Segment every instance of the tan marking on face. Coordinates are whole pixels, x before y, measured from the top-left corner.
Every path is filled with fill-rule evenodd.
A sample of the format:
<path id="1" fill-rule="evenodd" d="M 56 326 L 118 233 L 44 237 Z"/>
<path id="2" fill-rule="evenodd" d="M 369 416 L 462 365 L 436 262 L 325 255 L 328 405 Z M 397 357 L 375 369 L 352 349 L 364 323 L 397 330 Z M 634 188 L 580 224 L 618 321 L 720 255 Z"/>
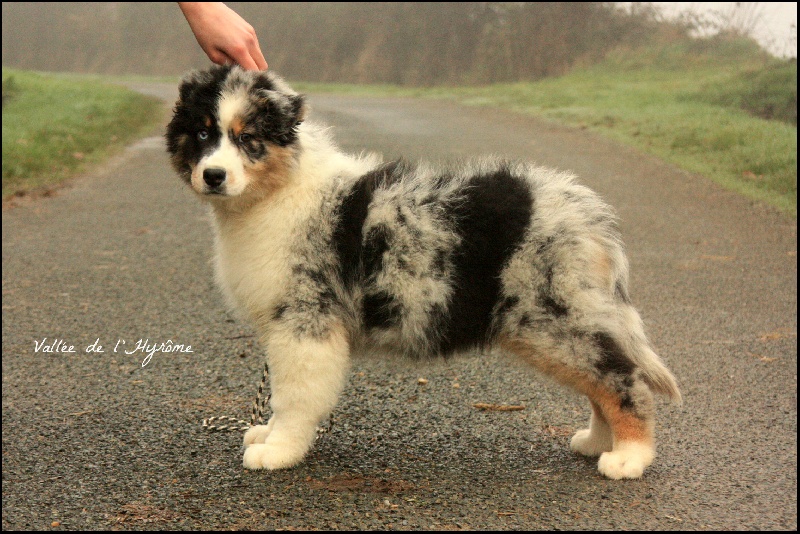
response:
<path id="1" fill-rule="evenodd" d="M 247 194 L 259 198 L 266 198 L 288 184 L 290 170 L 293 158 L 293 150 L 287 147 L 283 147 L 267 142 L 267 153 L 264 158 L 251 165 L 246 165 L 245 170 L 249 180 Z"/>
<path id="2" fill-rule="evenodd" d="M 213 123 L 211 117 L 207 116 L 204 119 L 204 124 L 206 128 L 210 128 L 211 127 Z"/>
<path id="3" fill-rule="evenodd" d="M 230 130 L 233 134 L 234 138 L 237 138 L 242 132 L 244 130 L 245 124 L 242 118 L 237 116 L 231 121 L 230 126 Z"/>
<path id="4" fill-rule="evenodd" d="M 219 124 L 221 131 L 226 132 L 232 128 L 233 123 L 237 120 L 241 122 L 241 116 L 248 107 L 248 102 L 247 95 L 242 91 L 238 91 L 233 93 L 227 93 L 220 98 L 218 110 L 219 118 Z"/>
<path id="5" fill-rule="evenodd" d="M 642 419 L 629 410 L 622 409 L 620 395 L 610 389 L 595 378 L 583 371 L 566 365 L 536 350 L 527 341 L 516 339 L 505 339 L 500 342 L 500 346 L 505 350 L 518 356 L 543 373 L 553 378 L 560 383 L 571 387 L 588 397 L 595 412 L 600 414 L 610 427 L 613 434 L 615 443 L 624 442 L 638 442 L 650 445 L 654 442 L 653 431 L 653 421 Z"/>

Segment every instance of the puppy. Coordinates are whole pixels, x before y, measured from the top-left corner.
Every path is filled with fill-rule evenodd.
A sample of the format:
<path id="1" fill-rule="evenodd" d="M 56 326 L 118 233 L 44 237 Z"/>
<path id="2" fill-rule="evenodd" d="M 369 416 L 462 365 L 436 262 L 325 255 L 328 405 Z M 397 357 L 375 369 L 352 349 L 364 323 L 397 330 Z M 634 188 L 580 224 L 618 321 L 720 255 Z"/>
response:
<path id="1" fill-rule="evenodd" d="M 272 416 L 267 425 L 254 426 L 244 435 L 246 469 L 286 469 L 300 463 L 314 442 L 316 425 L 330 414 L 344 385 L 352 354 L 379 351 L 416 358 L 453 354 L 462 351 L 500 349 L 587 396 L 592 409 L 589 427 L 573 435 L 570 448 L 583 455 L 599 456 L 598 471 L 612 479 L 640 477 L 655 457 L 653 391 L 681 401 L 676 381 L 651 348 L 628 292 L 628 264 L 611 209 L 592 191 L 576 183 L 571 175 L 528 164 L 486 159 L 450 168 L 342 154 L 328 137 L 327 130 L 305 121 L 306 101 L 273 72 L 247 72 L 237 67 L 217 67 L 185 76 L 165 137 L 173 168 L 211 208 L 215 239 L 216 279 L 230 305 L 257 328 L 270 368 Z"/>

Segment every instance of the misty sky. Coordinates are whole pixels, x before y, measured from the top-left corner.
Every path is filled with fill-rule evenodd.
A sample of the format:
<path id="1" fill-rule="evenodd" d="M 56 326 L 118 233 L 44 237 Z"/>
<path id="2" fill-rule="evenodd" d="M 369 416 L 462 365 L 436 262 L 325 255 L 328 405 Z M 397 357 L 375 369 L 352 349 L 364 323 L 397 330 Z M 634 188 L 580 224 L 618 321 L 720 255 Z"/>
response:
<path id="1" fill-rule="evenodd" d="M 796 27 L 797 23 L 797 4 L 792 2 L 654 2 L 667 15 L 685 10 L 703 13 L 734 8 L 738 4 L 742 4 L 745 10 L 753 4 L 758 4 L 759 24 L 755 30 L 755 37 L 761 45 L 774 54 L 781 57 L 797 57 Z"/>

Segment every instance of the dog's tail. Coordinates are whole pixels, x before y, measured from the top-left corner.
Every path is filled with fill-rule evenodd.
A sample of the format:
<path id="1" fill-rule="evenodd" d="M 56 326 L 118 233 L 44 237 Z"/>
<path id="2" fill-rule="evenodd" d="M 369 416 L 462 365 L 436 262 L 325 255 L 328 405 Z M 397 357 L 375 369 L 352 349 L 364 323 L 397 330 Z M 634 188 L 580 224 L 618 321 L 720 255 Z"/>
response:
<path id="1" fill-rule="evenodd" d="M 635 366 L 642 373 L 642 378 L 652 391 L 670 398 L 675 404 L 682 405 L 682 396 L 675 377 L 669 370 L 652 348 L 650 343 L 645 334 L 642 320 L 638 312 L 633 306 L 628 304 L 618 308 L 609 330 L 610 338 L 615 340 L 615 345 Z"/>
<path id="2" fill-rule="evenodd" d="M 602 353 L 609 355 L 618 362 L 626 362 L 624 367 L 641 374 L 641 378 L 653 392 L 667 396 L 678 405 L 682 404 L 682 397 L 675 378 L 658 356 L 651 348 L 641 329 L 622 331 L 616 330 L 616 333 L 596 333 L 594 338 Z"/>
<path id="3" fill-rule="evenodd" d="M 668 396 L 675 404 L 682 405 L 682 397 L 675 377 L 665 366 L 658 355 L 652 350 L 647 342 L 642 343 L 640 339 L 630 354 L 643 373 L 643 379 L 654 392 Z"/>

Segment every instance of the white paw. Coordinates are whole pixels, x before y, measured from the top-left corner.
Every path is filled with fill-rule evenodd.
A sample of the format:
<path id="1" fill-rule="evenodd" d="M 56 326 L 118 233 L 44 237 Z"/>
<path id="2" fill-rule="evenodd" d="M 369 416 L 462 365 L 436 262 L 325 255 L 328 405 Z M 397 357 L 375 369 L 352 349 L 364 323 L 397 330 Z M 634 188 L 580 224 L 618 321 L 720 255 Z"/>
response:
<path id="1" fill-rule="evenodd" d="M 591 434 L 591 429 L 583 429 L 575 433 L 570 442 L 570 448 L 575 452 L 587 456 L 598 456 L 605 452 L 612 450 L 612 439 L 608 436 L 603 435 L 601 436 Z"/>
<path id="2" fill-rule="evenodd" d="M 248 469 L 267 469 L 272 470 L 290 468 L 300 463 L 303 459 L 308 449 L 306 446 L 299 447 L 283 446 L 273 443 L 253 443 L 245 449 L 243 460 L 244 467 Z"/>
<path id="3" fill-rule="evenodd" d="M 650 465 L 654 459 L 655 455 L 655 451 L 653 446 L 641 443 L 630 442 L 626 443 L 621 443 L 610 452 L 604 452 L 600 457 L 598 464 L 598 469 L 600 473 L 609 478 L 617 480 L 624 478 L 638 478 L 642 476 L 644 469 Z"/>
<path id="4" fill-rule="evenodd" d="M 268 424 L 269 425 L 257 425 L 250 428 L 244 433 L 243 443 L 245 447 L 255 443 L 264 443 L 271 431 L 272 426 Z"/>

